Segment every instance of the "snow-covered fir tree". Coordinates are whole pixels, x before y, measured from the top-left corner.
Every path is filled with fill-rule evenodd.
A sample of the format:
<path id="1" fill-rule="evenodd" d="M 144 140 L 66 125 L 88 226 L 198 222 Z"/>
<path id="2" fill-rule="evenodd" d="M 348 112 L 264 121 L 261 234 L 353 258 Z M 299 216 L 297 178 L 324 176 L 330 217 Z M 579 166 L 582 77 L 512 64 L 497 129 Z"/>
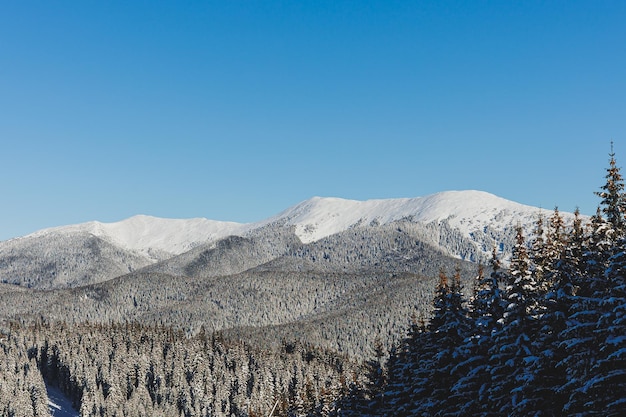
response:
<path id="1" fill-rule="evenodd" d="M 606 182 L 596 194 L 602 199 L 600 204 L 602 208 L 602 212 L 607 221 L 611 224 L 614 234 L 612 235 L 614 244 L 624 233 L 626 226 L 625 218 L 626 208 L 626 198 L 624 194 L 624 180 L 619 166 L 618 168 L 613 149 L 611 149 L 609 164 L 605 178 Z M 610 147 L 613 148 L 612 142 Z"/>
<path id="2" fill-rule="evenodd" d="M 522 229 L 517 227 L 517 236 L 505 289 L 505 297 L 507 305 L 503 318 L 503 328 L 494 335 L 494 345 L 490 352 L 490 360 L 492 380 L 492 385 L 489 391 L 492 410 L 503 415 L 529 415 L 528 412 L 539 406 L 534 399 L 525 398 L 525 386 L 533 381 L 533 376 L 528 371 L 528 366 L 537 360 L 534 339 L 538 329 L 538 322 L 536 314 L 538 303 L 538 287 L 531 273 L 530 262 Z"/>
<path id="3" fill-rule="evenodd" d="M 489 361 L 489 352 L 493 346 L 494 341 L 493 336 L 501 329 L 504 312 L 506 307 L 503 297 L 501 286 L 505 278 L 495 248 L 492 252 L 491 266 L 492 272 L 486 277 L 480 264 L 478 270 L 474 295 L 470 301 L 469 314 L 471 321 L 470 335 L 465 339 L 459 349 L 459 362 L 454 372 L 459 376 L 452 389 L 454 401 L 457 406 L 453 415 L 463 416 L 468 415 L 478 416 L 490 415 L 489 408 L 488 394 L 491 387 L 491 369 Z"/>
<path id="4" fill-rule="evenodd" d="M 622 415 L 626 406 L 626 260 L 626 238 L 622 238 L 614 249 L 615 254 L 611 257 L 609 266 L 606 272 L 607 284 L 607 292 L 602 301 L 602 312 L 597 321 L 595 331 L 597 335 L 598 349 L 597 356 L 583 384 L 576 391 L 588 399 L 584 404 L 584 409 L 590 412 L 601 412 L 607 416 L 615 416 Z"/>

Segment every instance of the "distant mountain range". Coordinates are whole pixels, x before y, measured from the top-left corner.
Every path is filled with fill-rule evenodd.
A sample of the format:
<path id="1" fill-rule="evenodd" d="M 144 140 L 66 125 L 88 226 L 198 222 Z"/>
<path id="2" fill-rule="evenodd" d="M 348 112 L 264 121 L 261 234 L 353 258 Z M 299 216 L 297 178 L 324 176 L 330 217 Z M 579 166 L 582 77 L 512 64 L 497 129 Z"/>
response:
<path id="1" fill-rule="evenodd" d="M 116 223 L 92 222 L 43 230 L 30 235 L 0 242 L 0 319 L 82 322 L 136 322 L 169 325 L 193 335 L 202 328 L 235 339 L 242 339 L 261 347 L 294 339 L 335 350 L 360 358 L 371 357 L 377 339 L 390 346 L 406 334 L 410 318 L 429 318 L 435 284 L 441 268 L 451 275 L 458 268 L 466 290 L 470 291 L 479 260 L 488 261 L 495 245 L 503 257 L 509 256 L 518 224 L 530 235 L 539 216 L 549 217 L 553 212 L 515 203 L 481 191 L 453 191 L 418 198 L 360 201 L 314 197 L 259 223 L 242 224 L 201 219 L 172 220 L 139 215 Z M 568 221 L 573 215 L 562 213 Z"/>
<path id="2" fill-rule="evenodd" d="M 482 191 L 449 191 L 423 197 L 361 201 L 315 197 L 287 209 L 275 216 L 259 222 L 246 224 L 203 219 L 166 219 L 140 215 L 115 223 L 91 222 L 42 230 L 26 236 L 0 242 L 0 282 L 44 289 L 70 287 L 101 282 L 145 268 L 182 272 L 180 267 L 173 267 L 172 259 L 187 259 L 189 263 L 196 255 L 216 248 L 221 240 L 231 237 L 254 238 L 257 249 L 265 243 L 271 242 L 261 255 L 243 258 L 238 261 L 210 258 L 214 265 L 203 265 L 196 259 L 196 268 L 222 274 L 241 271 L 284 255 L 299 245 L 304 247 L 350 231 L 371 232 L 393 229 L 393 224 L 410 225 L 418 240 L 429 245 L 454 258 L 475 261 L 489 257 L 494 244 L 506 257 L 512 248 L 514 229 L 519 224 L 530 234 L 539 215 L 547 218 L 552 212 L 516 203 Z M 288 235 L 293 239 L 289 244 L 277 244 L 278 235 L 283 243 Z M 371 246 L 359 256 L 371 257 Z M 333 245 L 346 246 L 339 238 Z"/>

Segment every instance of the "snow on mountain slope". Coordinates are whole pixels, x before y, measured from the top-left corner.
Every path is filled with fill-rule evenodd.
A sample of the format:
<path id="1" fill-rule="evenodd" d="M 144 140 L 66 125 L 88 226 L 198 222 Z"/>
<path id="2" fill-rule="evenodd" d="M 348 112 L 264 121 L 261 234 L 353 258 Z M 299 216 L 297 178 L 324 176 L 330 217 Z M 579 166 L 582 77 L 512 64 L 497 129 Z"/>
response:
<path id="1" fill-rule="evenodd" d="M 91 222 L 42 230 L 27 236 L 0 242 L 0 282 L 17 283 L 44 288 L 68 285 L 73 286 L 102 281 L 166 260 L 199 247 L 210 245 L 229 236 L 257 238 L 266 243 L 282 233 L 291 233 L 291 227 L 302 243 L 307 244 L 352 229 L 384 225 L 400 220 L 427 225 L 420 237 L 449 255 L 462 259 L 478 259 L 489 255 L 495 245 L 501 250 L 505 258 L 510 254 L 514 239 L 514 229 L 519 223 L 528 237 L 532 233 L 538 216 L 550 217 L 551 212 L 513 202 L 482 191 L 447 191 L 423 197 L 358 201 L 335 198 L 315 197 L 300 203 L 271 218 L 255 223 L 246 224 L 208 220 L 203 218 L 185 219 L 166 219 L 140 215 L 114 223 Z M 246 264 L 254 253 L 234 251 L 242 258 L 223 260 L 240 265 Z M 571 214 L 563 213 L 566 222 L 571 221 Z M 335 245 L 343 245 L 342 241 L 335 241 Z"/>
<path id="2" fill-rule="evenodd" d="M 527 229 L 534 223 L 540 214 L 547 217 L 552 212 L 513 202 L 484 191 L 447 191 L 423 197 L 358 201 L 335 198 L 326 198 L 314 197 L 286 210 L 266 222 L 283 222 L 287 225 L 294 225 L 299 238 L 306 244 L 359 225 L 384 224 L 403 219 L 426 223 L 447 221 L 449 225 L 467 236 L 488 226 L 497 228 L 506 227 L 515 227 L 518 223 Z"/>
<path id="3" fill-rule="evenodd" d="M 335 235 L 332 245 L 344 247 L 348 244 L 341 232 L 362 228 L 361 232 L 373 236 L 372 227 L 402 221 L 420 224 L 420 232 L 411 238 L 423 241 L 456 258 L 476 260 L 488 258 L 494 245 L 502 252 L 504 261 L 510 255 L 514 242 L 514 229 L 519 223 L 529 237 L 539 216 L 549 217 L 553 212 L 519 204 L 482 191 L 449 191 L 423 197 L 358 201 L 335 198 L 314 197 L 294 206 L 271 218 L 255 223 L 246 224 L 208 220 L 203 218 L 185 219 L 165 219 L 141 215 L 113 223 L 91 222 L 42 230 L 27 236 L 0 242 L 0 282 L 44 288 L 75 286 L 104 281 L 172 258 L 198 247 L 200 255 L 194 262 L 211 262 L 212 245 L 229 236 L 257 239 L 258 249 L 234 248 L 229 252 L 233 258 L 221 259 L 220 264 L 232 266 L 237 271 L 244 265 L 253 265 L 259 259 L 248 259 L 262 252 L 266 257 L 281 256 L 280 248 L 270 248 L 277 235 L 295 233 L 302 243 L 307 244 Z M 562 213 L 567 223 L 571 221 L 572 214 Z M 212 268 L 216 265 L 200 265 L 195 269 Z M 366 257 L 371 253 L 366 247 L 361 255 Z"/>
<path id="4" fill-rule="evenodd" d="M 240 223 L 215 221 L 202 218 L 184 219 L 168 219 L 142 215 L 138 215 L 115 223 L 102 223 L 96 221 L 74 225 L 57 227 L 39 231 L 25 237 L 34 238 L 44 236 L 53 232 L 73 233 L 84 232 L 92 234 L 124 249 L 142 252 L 152 250 L 163 251 L 173 255 L 177 255 L 187 251 L 200 244 L 211 242 L 230 235 L 243 233 L 248 226 Z"/>
<path id="5" fill-rule="evenodd" d="M 231 235 L 243 236 L 267 225 L 294 226 L 296 234 L 303 243 L 310 243 L 354 227 L 389 223 L 403 219 L 421 223 L 446 222 L 448 226 L 459 231 L 463 236 L 475 239 L 476 235 L 485 233 L 486 227 L 495 230 L 510 230 L 519 224 L 529 233 L 539 215 L 550 217 L 551 211 L 521 204 L 481 191 L 469 190 L 465 191 L 448 191 L 422 197 L 359 201 L 336 198 L 315 197 L 300 203 L 271 218 L 255 223 L 244 224 L 240 223 L 209 220 L 204 218 L 184 219 L 167 219 L 141 215 L 113 223 L 90 222 L 41 230 L 25 237 L 35 238 L 54 232 L 72 233 L 77 232 L 87 232 L 127 250 L 137 251 L 145 254 L 151 251 L 162 251 L 172 255 L 181 254 L 201 244 L 213 242 Z M 572 216 L 568 213 L 563 213 L 566 220 Z"/>

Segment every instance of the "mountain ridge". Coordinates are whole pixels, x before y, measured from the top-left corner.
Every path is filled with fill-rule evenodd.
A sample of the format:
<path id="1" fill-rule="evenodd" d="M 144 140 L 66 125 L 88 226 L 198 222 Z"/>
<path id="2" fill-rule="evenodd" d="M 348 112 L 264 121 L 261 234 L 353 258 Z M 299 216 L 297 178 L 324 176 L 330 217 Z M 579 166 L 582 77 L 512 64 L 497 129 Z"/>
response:
<path id="1" fill-rule="evenodd" d="M 39 237 L 51 232 L 66 231 L 83 231 L 133 250 L 140 250 L 148 246 L 175 254 L 179 254 L 196 246 L 199 242 L 203 243 L 232 235 L 242 235 L 260 227 L 274 223 L 296 226 L 296 235 L 306 244 L 358 225 L 373 223 L 383 224 L 410 217 L 419 222 L 426 223 L 445 220 L 453 217 L 458 219 L 455 225 L 463 224 L 464 220 L 488 222 L 488 208 L 492 210 L 508 210 L 515 214 L 523 213 L 527 221 L 529 209 L 535 220 L 539 214 L 546 216 L 552 211 L 508 200 L 484 191 L 472 190 L 445 191 L 420 197 L 356 200 L 333 197 L 314 196 L 282 211 L 276 215 L 257 222 L 245 223 L 216 220 L 199 217 L 185 219 L 165 218 L 140 214 L 115 222 L 108 223 L 96 221 L 45 228 L 26 235 L 7 240 Z M 464 216 L 461 210 L 472 211 Z"/>
<path id="2" fill-rule="evenodd" d="M 553 212 L 511 201 L 483 191 L 468 190 L 464 191 L 448 191 L 415 198 L 379 199 L 361 201 L 330 197 L 313 197 L 286 209 L 276 215 L 255 223 L 242 223 L 218 221 L 203 218 L 181 219 L 165 219 L 141 214 L 115 223 L 90 222 L 44 229 L 22 237 L 0 242 L 0 282 L 30 286 L 43 289 L 92 284 L 155 265 L 164 265 L 157 270 L 181 273 L 209 273 L 232 274 L 282 256 L 300 256 L 314 261 L 326 258 L 325 268 L 354 269 L 356 259 L 365 267 L 387 262 L 394 249 L 383 242 L 390 238 L 402 240 L 401 247 L 410 252 L 410 239 L 429 243 L 453 258 L 477 261 L 488 258 L 494 246 L 500 249 L 504 260 L 510 254 L 516 225 L 522 226 L 527 235 L 531 234 L 539 216 L 548 217 Z M 406 230 L 410 234 L 399 238 L 393 229 Z M 562 213 L 566 221 L 571 220 L 572 214 Z M 349 230 L 362 235 L 350 237 Z M 248 239 L 227 239 L 234 236 Z M 324 241 L 323 245 L 309 246 Z"/>
<path id="3" fill-rule="evenodd" d="M 362 358 L 371 357 L 375 339 L 383 334 L 388 344 L 406 335 L 407 317 L 414 313 L 428 317 L 438 272 L 459 270 L 464 287 L 470 290 L 478 261 L 487 261 L 494 246 L 498 246 L 502 260 L 515 244 L 515 229 L 519 223 L 529 234 L 534 230 L 538 216 L 548 217 L 552 212 L 512 202 L 482 191 L 441 192 L 427 197 L 364 201 L 314 197 L 261 222 L 245 224 L 212 222 L 205 219 L 180 220 L 138 216 L 110 225 L 95 222 L 45 230 L 0 244 L 0 319 L 107 322 L 112 321 L 170 325 L 192 335 L 204 328 L 237 339 L 253 340 L 260 345 L 288 340 L 301 340 Z M 162 242 L 186 245 L 178 255 L 165 251 Z M 149 248 L 145 242 L 157 242 Z"/>
<path id="4" fill-rule="evenodd" d="M 130 250 L 141 250 L 149 247 L 174 254 L 179 254 L 191 249 L 199 243 L 237 233 L 244 228 L 245 224 L 233 222 L 212 220 L 204 218 L 177 219 L 163 218 L 140 214 L 115 222 L 107 223 L 95 221 L 43 229 L 16 239 L 41 237 L 49 233 L 60 232 L 87 232 Z"/>
<path id="5" fill-rule="evenodd" d="M 359 223 L 368 224 L 373 223 L 384 224 L 412 216 L 414 221 L 425 223 L 446 220 L 452 217 L 460 220 L 452 224 L 459 227 L 467 220 L 470 225 L 475 222 L 485 223 L 490 220 L 487 207 L 491 210 L 510 211 L 511 218 L 523 213 L 526 220 L 539 214 L 547 215 L 550 211 L 507 200 L 487 192 L 474 190 L 446 191 L 421 197 L 385 199 L 374 199 L 362 201 L 330 197 L 314 197 L 304 201 L 267 220 L 286 220 L 286 224 L 296 225 L 296 233 L 305 244 L 347 229 Z"/>

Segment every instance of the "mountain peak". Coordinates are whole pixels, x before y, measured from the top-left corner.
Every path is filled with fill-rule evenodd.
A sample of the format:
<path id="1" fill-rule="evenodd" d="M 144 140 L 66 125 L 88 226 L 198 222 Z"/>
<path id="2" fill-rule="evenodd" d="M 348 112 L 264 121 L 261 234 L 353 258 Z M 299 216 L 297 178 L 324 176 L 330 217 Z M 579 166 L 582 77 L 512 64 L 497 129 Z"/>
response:
<path id="1" fill-rule="evenodd" d="M 107 223 L 92 221 L 84 223 L 41 230 L 25 237 L 38 237 L 53 233 L 71 234 L 76 233 L 88 233 L 126 249 L 143 252 L 154 250 L 161 251 L 175 255 L 182 253 L 200 244 L 212 241 L 233 234 L 241 233 L 246 228 L 246 224 L 211 220 L 205 218 L 175 219 L 163 218 L 140 214 L 117 222 Z"/>
<path id="2" fill-rule="evenodd" d="M 115 223 L 91 222 L 42 230 L 24 237 L 0 243 L 0 261 L 4 255 L 16 260 L 15 253 L 27 253 L 20 262 L 5 262 L 5 269 L 0 268 L 0 277 L 10 277 L 11 282 L 27 282 L 42 287 L 85 283 L 85 277 L 95 283 L 184 253 L 201 245 L 214 243 L 229 236 L 260 237 L 266 242 L 293 230 L 302 243 L 306 244 L 350 230 L 363 229 L 364 234 L 381 232 L 386 233 L 385 229 L 365 230 L 371 226 L 383 226 L 396 221 L 410 222 L 421 225 L 407 229 L 424 231 L 422 238 L 449 255 L 464 259 L 477 259 L 488 256 L 495 244 L 502 250 L 504 259 L 510 254 L 516 225 L 521 225 L 528 236 L 534 229 L 538 216 L 548 217 L 551 212 L 513 202 L 483 191 L 470 190 L 466 191 L 448 191 L 415 198 L 378 199 L 360 201 L 331 197 L 314 197 L 301 202 L 271 218 L 260 222 L 247 224 L 209 220 L 205 218 L 167 219 L 140 214 Z M 574 215 L 562 213 L 565 220 L 569 222 Z M 96 264 L 84 262 L 90 256 Z"/>
<path id="3" fill-rule="evenodd" d="M 263 226 L 278 223 L 294 227 L 297 235 L 303 243 L 309 243 L 354 227 L 375 224 L 383 225 L 397 220 L 408 219 L 415 222 L 426 223 L 446 221 L 466 236 L 489 225 L 496 224 L 500 227 L 508 227 L 517 223 L 533 224 L 540 212 L 546 215 L 547 211 L 513 202 L 484 191 L 472 190 L 446 191 L 421 197 L 410 198 L 374 199 L 362 201 L 331 197 L 316 196 L 301 202 L 266 220 L 248 224 L 210 220 L 203 218 L 181 219 L 169 219 L 140 214 L 115 223 L 91 222 L 42 230 L 27 237 L 34 237 L 52 233 L 89 233 L 123 248 L 138 251 L 156 250 L 174 254 L 179 254 L 200 244 L 210 242 L 231 235 L 241 235 Z"/>
<path id="4" fill-rule="evenodd" d="M 474 227 L 481 228 L 493 221 L 512 221 L 520 216 L 524 219 L 519 221 L 531 221 L 542 210 L 503 199 L 488 192 L 473 190 L 447 191 L 421 197 L 412 198 L 378 199 L 360 201 L 329 197 L 314 197 L 304 201 L 282 212 L 267 222 L 279 221 L 295 226 L 298 237 L 305 243 L 309 243 L 358 225 L 384 224 L 407 218 L 417 222 L 429 223 L 446 220 L 466 234 L 470 233 Z"/>

